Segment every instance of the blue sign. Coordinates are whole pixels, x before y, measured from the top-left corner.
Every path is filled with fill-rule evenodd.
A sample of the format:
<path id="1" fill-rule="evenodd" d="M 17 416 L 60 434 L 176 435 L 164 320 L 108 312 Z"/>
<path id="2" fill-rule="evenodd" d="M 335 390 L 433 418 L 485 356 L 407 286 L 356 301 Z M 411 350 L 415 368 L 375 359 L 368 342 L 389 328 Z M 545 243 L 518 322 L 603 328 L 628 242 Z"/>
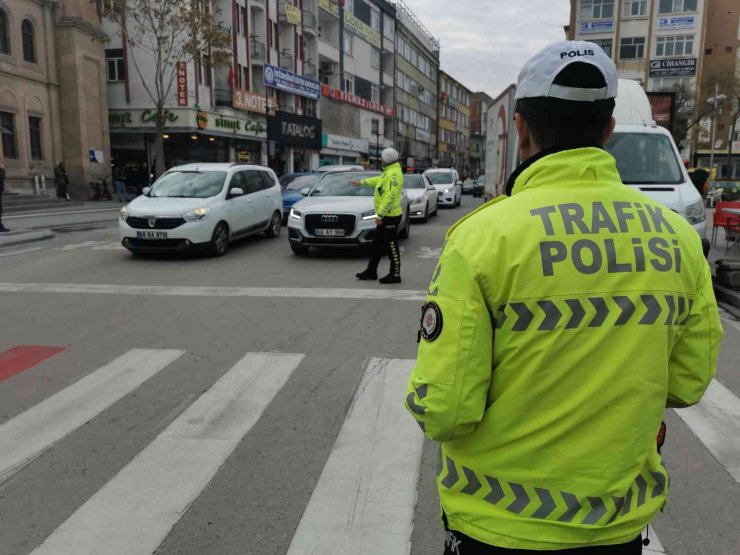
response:
<path id="1" fill-rule="evenodd" d="M 271 87 L 287 92 L 314 99 L 319 100 L 321 96 L 321 83 L 316 80 L 304 77 L 295 73 L 269 64 L 264 64 L 264 85 Z"/>
<path id="2" fill-rule="evenodd" d="M 614 30 L 614 24 L 613 20 L 602 20 L 600 21 L 593 21 L 581 22 L 580 27 L 580 33 L 583 34 L 608 33 L 612 33 Z"/>
<path id="3" fill-rule="evenodd" d="M 658 25 L 659 29 L 683 29 L 694 28 L 696 25 L 696 16 L 677 16 L 675 17 L 660 17 L 658 20 Z"/>

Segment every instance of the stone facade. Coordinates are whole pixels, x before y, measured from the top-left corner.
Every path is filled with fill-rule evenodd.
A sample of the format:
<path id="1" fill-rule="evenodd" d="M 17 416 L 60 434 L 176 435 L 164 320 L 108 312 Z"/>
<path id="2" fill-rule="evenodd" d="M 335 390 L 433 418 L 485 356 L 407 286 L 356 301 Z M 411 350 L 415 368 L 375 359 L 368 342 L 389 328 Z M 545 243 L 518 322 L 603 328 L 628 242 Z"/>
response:
<path id="1" fill-rule="evenodd" d="M 29 192 L 34 190 L 34 175 L 46 175 L 48 193 L 53 194 L 53 167 L 64 161 L 70 180 L 70 195 L 77 197 L 87 195 L 88 181 L 110 173 L 110 166 L 104 43 L 105 37 L 101 30 L 95 3 L 87 0 L 0 0 L 0 78 L 0 122 L 3 138 L 0 156 L 7 170 L 6 191 Z M 102 155 L 102 163 L 91 161 L 90 150 Z"/>

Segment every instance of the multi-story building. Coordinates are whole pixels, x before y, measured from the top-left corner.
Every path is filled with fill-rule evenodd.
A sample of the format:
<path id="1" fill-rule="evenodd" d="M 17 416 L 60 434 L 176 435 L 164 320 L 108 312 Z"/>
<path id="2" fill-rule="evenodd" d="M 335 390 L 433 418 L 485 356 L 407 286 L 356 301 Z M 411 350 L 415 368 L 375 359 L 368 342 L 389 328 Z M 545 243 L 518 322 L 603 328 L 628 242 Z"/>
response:
<path id="1" fill-rule="evenodd" d="M 470 122 L 470 155 L 471 177 L 476 178 L 485 172 L 486 136 L 487 132 L 486 127 L 486 122 L 488 109 L 494 102 L 493 98 L 484 92 L 477 92 L 472 95 Z"/>
<path id="2" fill-rule="evenodd" d="M 472 98 L 472 92 L 459 82 L 443 71 L 440 71 L 439 89 L 438 136 L 439 165 L 443 167 L 454 167 L 462 177 L 471 175 L 470 158 L 470 106 Z"/>
<path id="3" fill-rule="evenodd" d="M 394 65 L 396 8 L 384 0 L 318 0 L 318 17 L 319 35 L 318 56 L 322 98 L 320 102 L 324 136 L 320 164 L 352 164 L 379 165 L 380 150 L 393 143 L 394 101 Z"/>
<path id="4" fill-rule="evenodd" d="M 407 169 L 421 171 L 432 166 L 436 159 L 439 62 L 440 46 L 437 40 L 403 1 L 396 2 L 397 12 L 395 71 L 395 94 L 397 125 L 394 143 Z"/>
<path id="5" fill-rule="evenodd" d="M 166 167 L 187 161 L 238 161 L 268 164 L 280 173 L 318 167 L 318 152 L 321 147 L 321 123 L 318 117 L 320 85 L 317 79 L 318 38 L 317 5 L 310 0 L 214 0 L 213 4 L 226 23 L 221 24 L 231 43 L 231 60 L 227 65 L 213 67 L 206 52 L 197 60 L 183 60 L 177 64 L 177 85 L 166 100 L 167 116 L 164 138 Z M 154 134 L 153 104 L 143 85 L 140 74 L 151 76 L 154 70 L 151 57 L 132 45 L 125 45 L 118 35 L 116 25 L 108 21 L 106 29 L 112 38 L 107 45 L 109 117 L 113 157 L 117 164 L 125 166 L 130 181 L 145 182 L 155 165 L 152 149 Z"/>
<path id="6" fill-rule="evenodd" d="M 701 82 L 707 84 L 718 76 L 740 75 L 740 2 L 736 0 L 708 0 L 706 41 L 703 46 L 704 58 L 701 74 Z M 740 121 L 737 121 L 733 132 L 731 117 L 733 113 L 733 106 L 738 100 L 730 90 L 713 89 L 703 91 L 702 97 L 713 97 L 716 93 L 727 96 L 728 100 L 722 103 L 715 121 L 714 165 L 718 170 L 718 176 L 740 179 Z M 712 151 L 711 138 L 711 118 L 706 118 L 701 122 L 697 136 L 697 164 L 709 168 Z M 731 145 L 732 157 L 728 166 L 727 158 Z M 724 87 L 730 86 L 727 82 Z M 740 82 L 735 86 L 740 87 Z"/>
<path id="7" fill-rule="evenodd" d="M 6 167 L 6 188 L 10 191 L 34 191 L 33 176 L 51 177 L 54 166 L 64 161 L 71 183 L 70 194 L 77 197 L 86 194 L 87 181 L 109 173 L 109 144 L 106 114 L 104 35 L 95 5 L 87 0 L 61 0 L 56 2 L 36 0 L 0 0 L 0 134 L 1 138 L 0 159 Z M 49 189 L 53 193 L 53 181 L 47 181 Z"/>

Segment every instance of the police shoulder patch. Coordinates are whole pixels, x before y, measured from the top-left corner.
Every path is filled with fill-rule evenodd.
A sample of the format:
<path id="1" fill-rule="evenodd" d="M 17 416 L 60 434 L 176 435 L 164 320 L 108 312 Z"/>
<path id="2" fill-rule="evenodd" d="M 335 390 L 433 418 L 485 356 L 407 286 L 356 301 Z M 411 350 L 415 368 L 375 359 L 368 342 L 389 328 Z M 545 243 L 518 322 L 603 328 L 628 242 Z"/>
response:
<path id="1" fill-rule="evenodd" d="M 423 338 L 426 342 L 431 342 L 437 339 L 442 332 L 443 324 L 443 319 L 440 307 L 435 302 L 428 302 L 424 307 L 422 313 L 422 318 L 420 331 Z"/>

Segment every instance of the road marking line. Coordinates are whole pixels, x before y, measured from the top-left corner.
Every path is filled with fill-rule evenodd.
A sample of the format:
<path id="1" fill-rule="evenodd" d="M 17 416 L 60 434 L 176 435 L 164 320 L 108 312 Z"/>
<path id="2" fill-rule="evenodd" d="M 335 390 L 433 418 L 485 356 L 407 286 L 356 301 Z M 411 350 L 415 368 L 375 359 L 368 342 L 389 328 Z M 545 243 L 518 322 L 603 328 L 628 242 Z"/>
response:
<path id="1" fill-rule="evenodd" d="M 39 251 L 39 250 L 43 250 L 43 247 L 35 247 L 37 248 L 32 248 L 0 254 L 0 257 L 7 257 L 20 254 Z"/>
<path id="2" fill-rule="evenodd" d="M 175 296 L 228 297 L 338 299 L 387 300 L 423 302 L 427 296 L 426 292 L 420 291 L 391 289 L 296 288 L 244 287 L 212 287 L 137 285 L 119 284 L 66 284 L 44 283 L 0 283 L 0 293 L 55 293 L 78 294 L 101 294 L 147 296 Z"/>
<path id="3" fill-rule="evenodd" d="M 185 353 L 178 350 L 134 349 L 117 358 L 113 361 L 79 380 L 45 400 L 1 425 L 0 434 L 0 482 L 4 481 L 49 448 L 132 391 Z"/>
<path id="4" fill-rule="evenodd" d="M 199 495 L 239 443 L 261 416 L 263 412 L 303 359 L 303 355 L 250 353 L 245 356 L 200 397 L 127 465 L 46 539 L 34 554 L 75 555 L 109 553 L 153 553 L 191 503 Z"/>
<path id="5" fill-rule="evenodd" d="M 674 411 L 689 427 L 696 436 L 733 477 L 740 484 L 740 400 L 727 388 L 715 379 L 711 383 L 699 404 L 685 409 L 678 409 Z"/>
<path id="6" fill-rule="evenodd" d="M 418 481 L 424 437 L 414 420 L 406 412 L 399 392 L 405 391 L 407 381 L 415 361 L 373 359 L 368 366 L 345 421 L 293 538 L 287 555 L 299 555 L 319 553 L 351 553 L 355 555 L 383 554 L 388 555 L 409 555 Z"/>
<path id="7" fill-rule="evenodd" d="M 11 349 L 0 354 L 0 382 L 20 373 L 65 350 L 65 347 L 33 346 L 19 346 Z"/>
<path id="8" fill-rule="evenodd" d="M 17 214 L 4 216 L 4 219 L 10 220 L 13 219 L 19 219 L 37 217 L 51 216 L 64 215 L 83 214 L 107 212 L 120 212 L 120 207 L 118 208 L 95 209 L 87 210 L 81 210 L 59 211 L 39 213 Z"/>

